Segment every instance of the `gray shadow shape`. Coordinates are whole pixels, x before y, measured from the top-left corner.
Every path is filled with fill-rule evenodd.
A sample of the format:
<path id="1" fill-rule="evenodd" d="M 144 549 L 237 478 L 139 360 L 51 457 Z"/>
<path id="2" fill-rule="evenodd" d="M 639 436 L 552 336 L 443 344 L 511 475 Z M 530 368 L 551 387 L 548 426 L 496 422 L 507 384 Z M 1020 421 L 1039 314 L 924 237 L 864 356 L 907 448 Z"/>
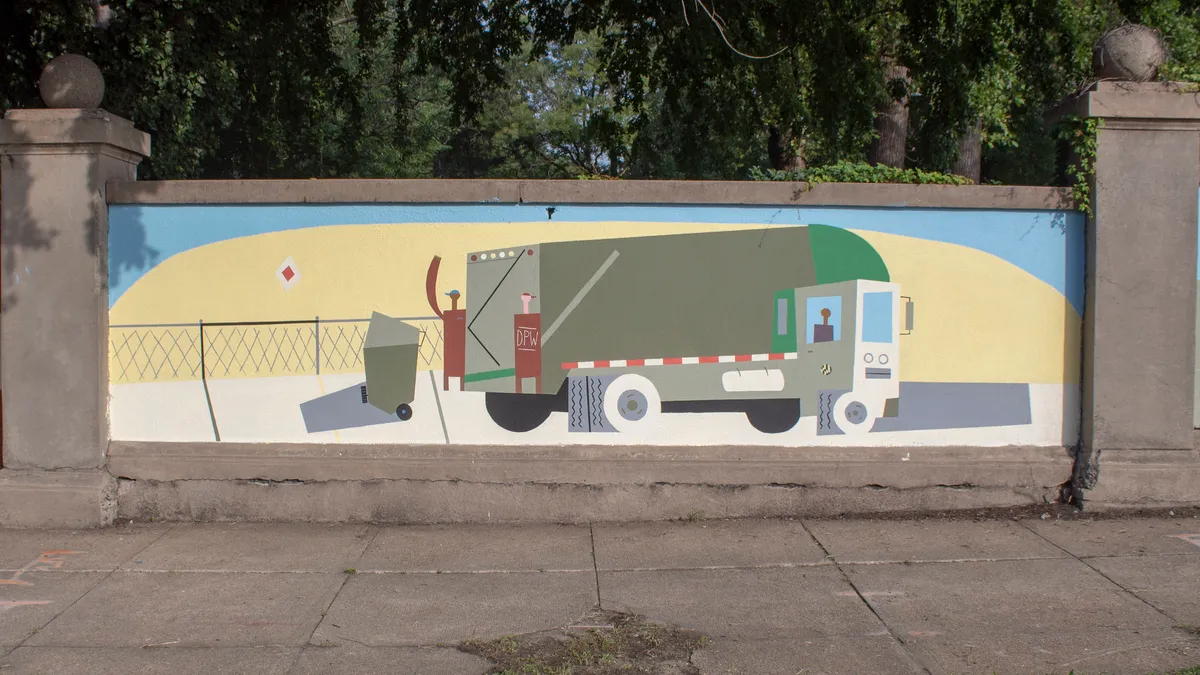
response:
<path id="1" fill-rule="evenodd" d="M 300 404 L 301 411 L 307 431 L 311 433 L 392 423 L 399 421 L 395 414 L 386 413 L 368 403 L 364 403 L 362 393 L 365 382 L 311 400 Z"/>
<path id="2" fill-rule="evenodd" d="M 898 418 L 879 418 L 872 428 L 873 432 L 990 427 L 1031 424 L 1032 418 L 1029 385 L 1022 383 L 946 383 L 902 382 L 900 386 L 900 405 Z"/>
<path id="3" fill-rule="evenodd" d="M 110 214 L 109 243 L 108 247 L 110 287 L 119 285 L 123 274 L 143 270 L 147 272 L 159 262 L 160 252 L 147 244 L 147 231 L 143 218 L 146 207 L 132 209 L 133 215 L 129 220 L 122 219 L 112 224 Z M 105 301 L 111 303 L 110 297 L 106 297 Z"/>
<path id="4" fill-rule="evenodd" d="M 871 430 L 872 433 L 897 431 L 972 428 L 1023 425 L 1032 424 L 1032 415 L 1029 385 L 1022 383 L 946 383 L 902 382 L 900 386 L 899 417 L 877 419 Z M 818 435 L 841 435 L 841 431 L 834 426 L 819 429 Z"/>

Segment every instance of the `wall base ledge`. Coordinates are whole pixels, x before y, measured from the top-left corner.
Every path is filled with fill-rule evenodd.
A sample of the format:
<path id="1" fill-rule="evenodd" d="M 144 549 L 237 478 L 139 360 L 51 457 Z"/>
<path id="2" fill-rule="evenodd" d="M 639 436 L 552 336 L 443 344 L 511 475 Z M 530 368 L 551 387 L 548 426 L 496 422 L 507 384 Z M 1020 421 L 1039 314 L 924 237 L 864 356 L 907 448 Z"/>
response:
<path id="1" fill-rule="evenodd" d="M 33 528 L 66 528 L 75 529 L 104 527 L 112 524 L 117 512 L 117 482 L 112 476 L 100 470 L 86 471 L 49 471 L 0 469 L 0 527 Z"/>
<path id="2" fill-rule="evenodd" d="M 1084 494 L 1084 509 L 1193 506 L 1200 505 L 1200 453 L 1194 450 L 1163 451 L 1141 450 L 1105 450 L 1100 453 L 1098 479 L 1095 487 Z"/>
<path id="3" fill-rule="evenodd" d="M 554 446 L 526 447 L 311 445 L 205 443 L 201 444 L 112 442 L 108 469 L 116 477 L 140 480 L 170 481 L 185 480 L 343 481 L 401 480 L 450 481 L 502 484 L 534 483 L 589 485 L 659 484 L 728 485 L 798 485 L 823 488 L 856 488 L 878 486 L 894 489 L 956 486 L 1009 488 L 1060 485 L 1070 480 L 1073 461 L 1067 448 L 1015 447 L 922 447 L 854 448 Z"/>
<path id="4" fill-rule="evenodd" d="M 176 481 L 120 480 L 118 517 L 140 521 L 273 522 L 351 522 L 393 524 L 475 523 L 549 523 L 616 522 L 718 518 L 817 517 L 1017 507 L 1055 503 L 1060 486 L 991 487 L 931 486 L 904 490 L 882 487 L 832 488 L 780 485 L 617 484 L 612 485 L 475 483 L 462 481 L 375 480 L 363 481 L 285 482 L 230 480 L 182 480 Z"/>

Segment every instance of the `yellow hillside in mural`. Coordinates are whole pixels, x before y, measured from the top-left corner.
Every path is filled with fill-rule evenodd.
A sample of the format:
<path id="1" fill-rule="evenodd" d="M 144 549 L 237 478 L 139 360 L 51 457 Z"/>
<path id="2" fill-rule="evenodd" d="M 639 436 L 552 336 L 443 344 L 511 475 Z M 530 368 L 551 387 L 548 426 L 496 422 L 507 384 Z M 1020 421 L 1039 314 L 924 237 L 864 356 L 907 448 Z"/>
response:
<path id="1" fill-rule="evenodd" d="M 374 311 L 398 317 L 431 317 L 424 290 L 426 270 L 433 256 L 442 256 L 439 290 L 456 287 L 464 293 L 460 306 L 470 307 L 473 299 L 465 296 L 466 258 L 469 252 L 538 243 L 694 232 L 762 229 L 761 225 L 600 222 L 542 222 L 397 225 L 345 225 L 277 232 L 208 244 L 168 258 L 141 278 L 115 304 L 109 317 L 112 324 L 189 324 L 218 322 L 365 319 Z M 967 247 L 902 236 L 854 230 L 878 251 L 902 292 L 916 303 L 915 330 L 903 338 L 901 373 L 905 381 L 1050 383 L 1077 382 L 1080 317 L 1057 290 L 1001 258 Z M 277 274 L 282 262 L 291 258 L 299 275 L 293 284 L 282 284 Z M 440 368 L 440 357 L 431 353 L 421 367 Z M 436 331 L 436 321 L 416 323 L 425 330 Z M 184 369 L 177 377 L 198 377 L 198 371 Z M 114 346 L 113 380 L 123 371 L 116 362 Z"/>

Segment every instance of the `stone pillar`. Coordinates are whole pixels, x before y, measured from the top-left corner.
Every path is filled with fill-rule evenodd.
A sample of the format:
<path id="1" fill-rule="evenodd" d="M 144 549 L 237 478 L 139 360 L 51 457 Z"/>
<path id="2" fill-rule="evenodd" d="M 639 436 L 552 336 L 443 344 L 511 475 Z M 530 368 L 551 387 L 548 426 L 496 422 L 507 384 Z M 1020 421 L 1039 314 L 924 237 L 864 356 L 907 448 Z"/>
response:
<path id="1" fill-rule="evenodd" d="M 136 180 L 136 167 L 149 153 L 150 136 L 134 129 L 132 123 L 99 109 L 104 82 L 94 64 L 82 57 L 66 56 L 51 61 L 38 85 L 50 109 L 9 110 L 0 124 L 0 240 L 2 244 L 3 304 L 0 316 L 0 383 L 3 389 L 3 469 L 0 473 L 0 525 L 93 527 L 110 523 L 115 513 L 115 480 L 104 471 L 108 441 L 107 218 L 105 186 L 108 181 Z"/>
<path id="2" fill-rule="evenodd" d="M 1100 82 L 1077 103 L 1081 116 L 1101 118 L 1093 190 L 1094 217 L 1087 229 L 1087 300 L 1085 312 L 1081 450 L 1073 483 L 1075 496 L 1097 504 L 1150 505 L 1200 501 L 1200 476 L 1193 425 L 1197 274 L 1198 190 L 1200 186 L 1200 94 L 1169 83 Z"/>

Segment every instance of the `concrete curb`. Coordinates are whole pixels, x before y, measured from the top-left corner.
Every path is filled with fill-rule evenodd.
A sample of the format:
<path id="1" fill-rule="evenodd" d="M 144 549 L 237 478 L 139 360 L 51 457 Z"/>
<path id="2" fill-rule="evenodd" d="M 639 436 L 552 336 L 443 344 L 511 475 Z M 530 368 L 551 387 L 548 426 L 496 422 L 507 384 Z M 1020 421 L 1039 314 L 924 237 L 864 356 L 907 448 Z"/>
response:
<path id="1" fill-rule="evenodd" d="M 101 471 L 40 471 L 0 470 L 0 527 L 75 528 L 93 528 L 111 525 L 117 511 L 117 481 L 110 475 Z"/>
<path id="2" fill-rule="evenodd" d="M 143 521 L 358 522 L 401 524 L 518 522 L 526 523 L 598 522 L 749 517 L 814 517 L 891 512 L 1008 507 L 1050 503 L 1057 499 L 1058 485 L 993 488 L 939 486 L 905 489 L 879 487 L 829 488 L 776 485 L 615 484 L 611 485 L 481 483 L 460 481 L 363 480 L 311 482 L 280 482 L 229 480 L 183 480 L 175 481 L 121 480 L 118 517 Z"/>

